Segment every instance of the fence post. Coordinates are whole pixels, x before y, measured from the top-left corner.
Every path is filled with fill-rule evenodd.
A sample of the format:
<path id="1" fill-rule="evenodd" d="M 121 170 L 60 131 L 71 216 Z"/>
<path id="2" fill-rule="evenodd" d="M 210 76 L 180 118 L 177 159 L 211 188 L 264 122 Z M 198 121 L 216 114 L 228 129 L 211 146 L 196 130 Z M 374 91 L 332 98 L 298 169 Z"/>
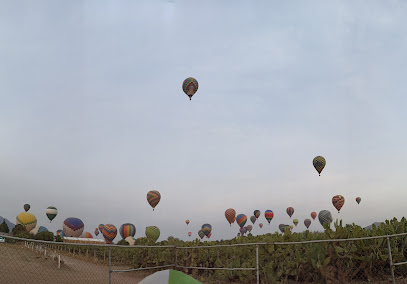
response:
<path id="1" fill-rule="evenodd" d="M 391 248 L 389 236 L 387 236 L 387 242 L 388 250 L 389 262 L 391 271 L 392 283 L 395 284 L 394 272 L 394 268 L 392 259 Z"/>
<path id="2" fill-rule="evenodd" d="M 60 268 L 61 258 L 59 253 L 58 256 L 58 268 Z"/>
<path id="3" fill-rule="evenodd" d="M 175 244 L 174 247 L 174 270 L 177 266 L 177 248 Z"/>
<path id="4" fill-rule="evenodd" d="M 259 281 L 259 259 L 258 248 L 258 244 L 256 244 L 256 270 L 257 284 L 261 283 Z"/>
<path id="5" fill-rule="evenodd" d="M 111 284 L 111 272 L 112 274 L 111 267 L 111 247 L 109 244 L 109 259 L 108 257 L 109 265 L 109 284 Z"/>

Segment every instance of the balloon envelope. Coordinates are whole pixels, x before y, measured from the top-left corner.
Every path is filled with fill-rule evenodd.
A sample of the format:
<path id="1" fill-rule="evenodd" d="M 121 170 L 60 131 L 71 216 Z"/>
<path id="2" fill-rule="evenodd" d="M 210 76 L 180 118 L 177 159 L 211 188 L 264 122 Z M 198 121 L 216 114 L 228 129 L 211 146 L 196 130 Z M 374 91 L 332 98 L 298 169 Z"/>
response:
<path id="1" fill-rule="evenodd" d="M 356 201 L 359 205 L 361 201 L 361 199 L 362 198 L 358 197 L 357 196 Z"/>
<path id="2" fill-rule="evenodd" d="M 136 232 L 136 228 L 133 224 L 129 223 L 124 223 L 126 224 L 122 224 L 119 229 L 119 232 L 123 240 L 130 236 L 133 237 L 135 236 Z"/>
<path id="3" fill-rule="evenodd" d="M 153 209 L 153 211 L 155 207 L 156 207 L 159 202 L 161 198 L 161 196 L 159 192 L 154 190 L 155 191 L 149 191 L 147 194 L 147 200 L 150 205 Z"/>
<path id="4" fill-rule="evenodd" d="M 274 216 L 274 214 L 272 210 L 266 210 L 265 213 L 265 217 L 269 224 L 270 224 L 270 223 Z"/>
<path id="5" fill-rule="evenodd" d="M 202 232 L 206 235 L 205 236 L 209 237 L 207 236 L 211 233 L 212 227 L 210 224 L 205 224 L 204 225 L 203 224 L 201 228 Z"/>
<path id="6" fill-rule="evenodd" d="M 57 208 L 52 206 L 49 206 L 46 210 L 46 214 L 48 218 L 50 221 L 50 222 L 57 216 L 58 212 Z"/>
<path id="7" fill-rule="evenodd" d="M 294 213 L 294 208 L 292 207 L 288 207 L 286 210 L 287 213 L 290 217 L 291 218 Z"/>
<path id="8" fill-rule="evenodd" d="M 338 210 L 338 214 L 345 202 L 345 200 L 343 196 L 339 195 L 335 195 L 332 199 L 332 203 L 334 207 Z"/>
<path id="9" fill-rule="evenodd" d="M 313 165 L 315 169 L 316 169 L 319 174 L 320 175 L 326 164 L 326 162 L 325 158 L 321 156 L 318 156 L 313 159 Z"/>
<path id="10" fill-rule="evenodd" d="M 262 213 L 258 210 L 255 210 L 254 212 L 254 216 L 257 218 L 259 218 L 261 214 Z"/>
<path id="11" fill-rule="evenodd" d="M 25 211 L 27 212 L 30 208 L 30 205 L 28 204 L 26 204 L 23 206 Z"/>
<path id="12" fill-rule="evenodd" d="M 183 90 L 186 95 L 189 96 L 189 97 L 191 101 L 192 96 L 197 92 L 199 86 L 197 81 L 196 79 L 192 77 L 188 77 L 188 78 L 184 80 L 182 87 Z"/>
<path id="13" fill-rule="evenodd" d="M 245 227 L 241 227 L 239 230 L 239 233 L 240 231 L 241 235 L 244 235 L 245 234 L 247 230 L 246 231 Z"/>
<path id="14" fill-rule="evenodd" d="M 107 244 L 111 244 L 117 235 L 117 228 L 112 224 L 106 224 L 103 229 L 102 234 Z"/>
<path id="15" fill-rule="evenodd" d="M 84 223 L 80 219 L 72 217 L 65 219 L 63 223 L 63 227 L 64 235 L 67 237 L 79 237 L 82 233 L 84 229 Z"/>
<path id="16" fill-rule="evenodd" d="M 250 219 L 253 224 L 255 223 L 257 219 L 256 216 L 251 216 Z"/>
<path id="17" fill-rule="evenodd" d="M 304 224 L 307 228 L 308 229 L 311 223 L 311 220 L 309 219 L 305 219 L 304 222 Z"/>
<path id="18" fill-rule="evenodd" d="M 250 233 L 253 228 L 252 225 L 249 225 L 248 224 L 247 229 Z"/>
<path id="19" fill-rule="evenodd" d="M 202 230 L 199 230 L 198 233 L 199 237 L 202 239 L 205 235 Z"/>
<path id="20" fill-rule="evenodd" d="M 231 224 L 235 221 L 235 217 L 236 213 L 234 209 L 232 208 L 230 208 L 225 211 L 225 216 L 228 222 Z"/>
<path id="21" fill-rule="evenodd" d="M 317 213 L 316 212 L 312 212 L 311 215 L 312 219 L 316 220 L 314 219 L 317 217 Z"/>
<path id="22" fill-rule="evenodd" d="M 240 215 L 236 216 L 236 220 L 239 226 L 242 227 L 246 224 L 247 220 L 247 216 L 244 214 L 238 214 Z"/>
<path id="23" fill-rule="evenodd" d="M 92 234 L 88 232 L 84 232 L 82 235 L 83 238 L 93 238 Z"/>
<path id="24" fill-rule="evenodd" d="M 333 220 L 331 212 L 327 210 L 323 210 L 319 212 L 318 217 L 320 222 L 323 227 L 325 224 L 330 225 L 330 224 L 332 221 Z"/>
<path id="25" fill-rule="evenodd" d="M 293 222 L 294 225 L 297 226 L 299 222 L 299 220 L 298 219 L 294 219 Z"/>
<path id="26" fill-rule="evenodd" d="M 32 214 L 25 212 L 21 213 L 16 217 L 16 224 L 20 224 L 26 228 L 24 229 L 28 232 L 29 232 L 33 229 L 34 229 L 37 223 L 37 221 L 36 217 Z"/>
<path id="27" fill-rule="evenodd" d="M 190 220 L 186 220 L 186 221 L 187 226 L 190 222 Z"/>
<path id="28" fill-rule="evenodd" d="M 149 226 L 148 228 L 147 226 L 145 233 L 147 238 L 155 242 L 157 241 L 160 235 L 160 231 L 158 227 L 154 226 Z"/>
<path id="29" fill-rule="evenodd" d="M 262 222 L 261 224 L 260 222 L 259 227 L 262 228 L 263 226 Z"/>

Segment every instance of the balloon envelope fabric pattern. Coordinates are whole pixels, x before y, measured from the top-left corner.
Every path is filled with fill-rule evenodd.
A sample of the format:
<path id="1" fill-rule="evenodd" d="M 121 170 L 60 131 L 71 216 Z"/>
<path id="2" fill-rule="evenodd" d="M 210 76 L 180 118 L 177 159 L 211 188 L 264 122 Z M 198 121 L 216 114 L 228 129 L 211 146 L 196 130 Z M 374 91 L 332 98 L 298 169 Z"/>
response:
<path id="1" fill-rule="evenodd" d="M 63 223 L 63 227 L 64 235 L 67 237 L 79 237 L 82 233 L 84 229 L 84 223 L 80 219 L 72 217 L 65 219 Z"/>
<path id="2" fill-rule="evenodd" d="M 152 241 L 155 242 L 157 241 L 160 235 L 160 231 L 158 227 L 154 226 L 149 226 L 148 228 L 147 226 L 145 233 L 147 238 Z"/>
<path id="3" fill-rule="evenodd" d="M 274 214 L 272 210 L 266 210 L 265 213 L 265 217 L 269 224 L 270 224 L 270 223 L 274 216 Z"/>
<path id="4" fill-rule="evenodd" d="M 119 229 L 119 232 L 123 240 L 130 236 L 133 237 L 135 236 L 136 232 L 136 228 L 133 224 L 129 223 L 124 223 L 126 224 L 122 224 Z"/>
<path id="5" fill-rule="evenodd" d="M 193 95 L 197 92 L 198 88 L 199 87 L 198 82 L 195 78 L 191 77 L 189 77 L 185 79 L 183 83 L 182 88 L 184 92 L 190 99 L 191 100 Z"/>
<path id="6" fill-rule="evenodd" d="M 112 224 L 106 224 L 103 229 L 102 234 L 107 244 L 111 244 L 117 235 L 117 228 Z"/>
<path id="7" fill-rule="evenodd" d="M 314 221 L 317 216 L 317 213 L 316 212 L 312 212 L 311 215 L 311 216 Z"/>
<path id="8" fill-rule="evenodd" d="M 319 174 L 319 177 L 326 164 L 326 162 L 325 158 L 321 156 L 318 156 L 313 159 L 313 165 L 315 169 L 316 169 Z"/>
<path id="9" fill-rule="evenodd" d="M 262 213 L 258 210 L 255 210 L 254 212 L 254 216 L 257 218 L 259 218 L 261 214 Z"/>
<path id="10" fill-rule="evenodd" d="M 153 209 L 153 212 L 155 208 L 160 201 L 161 197 L 161 195 L 158 191 L 152 190 L 154 191 L 149 191 L 147 194 L 147 200 L 150 205 Z"/>
<path id="11" fill-rule="evenodd" d="M 238 214 L 240 215 L 236 216 L 236 220 L 238 225 L 241 227 L 242 227 L 246 224 L 247 220 L 247 216 L 244 214 Z"/>
<path id="12" fill-rule="evenodd" d="M 230 208 L 225 211 L 225 216 L 227 220 L 230 224 L 231 227 L 232 222 L 233 224 L 236 218 L 236 213 L 234 209 L 232 208 Z"/>
<path id="13" fill-rule="evenodd" d="M 309 219 L 305 219 L 304 222 L 304 224 L 307 228 L 308 229 L 311 223 L 311 220 Z"/>
<path id="14" fill-rule="evenodd" d="M 294 208 L 292 207 L 288 207 L 286 210 L 287 213 L 290 217 L 291 218 L 294 213 Z"/>
<path id="15" fill-rule="evenodd" d="M 33 229 L 34 229 L 37 224 L 37 218 L 32 214 L 25 212 L 21 213 L 16 217 L 16 224 L 20 224 L 25 227 L 26 231 L 29 232 Z"/>
<path id="16" fill-rule="evenodd" d="M 339 213 L 341 209 L 345 202 L 345 198 L 343 196 L 339 195 L 335 195 L 332 199 L 332 203 L 334 207 L 338 210 L 338 214 Z"/>
<path id="17" fill-rule="evenodd" d="M 332 216 L 331 212 L 327 210 L 323 210 L 319 212 L 318 217 L 321 224 L 324 228 L 324 225 L 328 225 L 329 226 L 333 219 Z"/>
<path id="18" fill-rule="evenodd" d="M 51 223 L 53 219 L 57 216 L 58 212 L 57 208 L 53 206 L 49 206 L 46 210 L 46 214 Z"/>
<path id="19" fill-rule="evenodd" d="M 204 234 L 208 237 L 209 234 L 211 233 L 212 227 L 210 224 L 204 224 L 201 229 Z"/>

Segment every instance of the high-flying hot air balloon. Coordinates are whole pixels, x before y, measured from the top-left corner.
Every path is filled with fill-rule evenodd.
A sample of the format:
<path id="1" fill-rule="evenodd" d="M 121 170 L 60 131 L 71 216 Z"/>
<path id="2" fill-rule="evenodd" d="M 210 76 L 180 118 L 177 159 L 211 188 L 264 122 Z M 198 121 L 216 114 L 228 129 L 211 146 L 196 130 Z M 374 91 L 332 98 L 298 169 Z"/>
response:
<path id="1" fill-rule="evenodd" d="M 248 225 L 247 228 L 247 229 L 249 232 L 250 233 L 253 228 L 252 225 Z"/>
<path id="2" fill-rule="evenodd" d="M 203 233 L 207 236 L 211 233 L 212 227 L 210 224 L 206 224 L 202 225 L 201 229 Z"/>
<path id="3" fill-rule="evenodd" d="M 325 224 L 330 225 L 330 224 L 332 221 L 333 220 L 331 212 L 327 210 L 323 210 L 319 212 L 318 217 L 320 222 L 323 227 L 324 225 Z"/>
<path id="4" fill-rule="evenodd" d="M 199 230 L 198 233 L 199 237 L 202 239 L 205 235 L 202 230 Z"/>
<path id="5" fill-rule="evenodd" d="M 27 212 L 30 208 L 30 205 L 28 204 L 24 204 L 24 206 L 23 206 L 25 211 Z"/>
<path id="6" fill-rule="evenodd" d="M 99 231 L 97 227 L 94 232 L 94 233 L 97 237 L 99 235 Z"/>
<path id="7" fill-rule="evenodd" d="M 308 229 L 311 223 L 311 220 L 309 219 L 305 219 L 304 222 L 304 224 L 307 228 Z"/>
<path id="8" fill-rule="evenodd" d="M 82 233 L 84 229 L 84 223 L 80 219 L 72 217 L 65 219 L 63 223 L 63 227 L 64 235 L 67 237 L 79 237 Z"/>
<path id="9" fill-rule="evenodd" d="M 318 156 L 313 159 L 313 165 L 315 169 L 316 169 L 319 174 L 319 177 L 326 164 L 326 162 L 325 158 L 321 156 Z"/>
<path id="10" fill-rule="evenodd" d="M 251 216 L 250 219 L 253 224 L 255 223 L 257 219 L 256 216 Z"/>
<path id="11" fill-rule="evenodd" d="M 53 207 L 54 206 L 49 206 L 46 210 L 46 214 L 51 223 L 53 219 L 57 216 L 58 212 L 57 208 Z"/>
<path id="12" fill-rule="evenodd" d="M 294 219 L 293 222 L 294 225 L 297 226 L 299 222 L 299 220 L 298 219 Z"/>
<path id="13" fill-rule="evenodd" d="M 288 207 L 286 210 L 287 213 L 290 217 L 291 218 L 294 213 L 294 208 L 292 207 Z"/>
<path id="14" fill-rule="evenodd" d="M 358 197 L 357 196 L 356 201 L 359 205 L 361 201 L 361 199 L 362 198 Z"/>
<path id="15" fill-rule="evenodd" d="M 238 214 L 240 215 L 236 216 L 236 220 L 238 225 L 241 227 L 242 227 L 246 224 L 247 220 L 247 216 L 244 214 Z"/>
<path id="16" fill-rule="evenodd" d="M 188 232 L 188 236 L 191 237 L 192 233 L 193 232 Z"/>
<path id="17" fill-rule="evenodd" d="M 185 221 L 188 226 L 190 222 L 190 221 L 191 220 L 187 220 Z"/>
<path id="18" fill-rule="evenodd" d="M 345 200 L 343 196 L 339 195 L 335 195 L 332 199 L 332 203 L 334 207 L 338 210 L 338 214 L 340 210 L 341 209 L 345 202 Z"/>
<path id="19" fill-rule="evenodd" d="M 129 223 L 124 223 L 126 224 L 122 224 L 119 229 L 119 232 L 122 238 L 122 239 L 126 239 L 129 236 L 134 237 L 136 233 L 136 228 L 133 224 Z"/>
<path id="20" fill-rule="evenodd" d="M 148 226 L 150 227 L 146 227 L 146 232 L 145 230 L 146 237 L 154 242 L 156 242 L 158 239 L 160 235 L 160 231 L 158 227 L 154 226 Z"/>
<path id="21" fill-rule="evenodd" d="M 260 223 L 259 226 L 261 229 L 263 227 L 263 223 Z"/>
<path id="22" fill-rule="evenodd" d="M 245 234 L 247 229 L 245 227 L 241 227 L 239 230 L 239 231 L 243 237 L 244 233 Z"/>
<path id="23" fill-rule="evenodd" d="M 182 87 L 183 90 L 186 95 L 189 96 L 190 100 L 191 100 L 193 95 L 197 92 L 198 88 L 198 83 L 196 79 L 191 77 L 188 77 L 188 78 L 184 80 Z"/>
<path id="24" fill-rule="evenodd" d="M 225 211 L 225 216 L 227 220 L 230 224 L 231 227 L 231 224 L 235 221 L 235 217 L 236 213 L 234 209 L 230 208 Z"/>
<path id="25" fill-rule="evenodd" d="M 254 210 L 254 216 L 257 218 L 259 218 L 261 214 L 262 213 L 258 210 Z"/>
<path id="26" fill-rule="evenodd" d="M 316 212 L 312 212 L 311 215 L 311 216 L 313 219 L 314 221 L 317 216 L 317 213 Z"/>
<path id="27" fill-rule="evenodd" d="M 154 191 L 149 191 L 147 194 L 147 200 L 150 205 L 153 209 L 154 212 L 154 209 L 160 201 L 161 197 L 160 193 L 158 191 L 152 190 Z"/>
<path id="28" fill-rule="evenodd" d="M 270 224 L 270 223 L 274 216 L 274 214 L 272 210 L 266 210 L 265 213 L 265 217 L 269 224 Z"/>
<path id="29" fill-rule="evenodd" d="M 33 229 L 34 229 L 37 223 L 37 221 L 36 217 L 32 214 L 25 212 L 21 213 L 16 217 L 16 224 L 20 224 L 26 228 L 24 229 L 28 232 L 29 232 Z"/>
<path id="30" fill-rule="evenodd" d="M 104 224 L 99 224 L 98 228 L 101 234 L 103 232 Z"/>

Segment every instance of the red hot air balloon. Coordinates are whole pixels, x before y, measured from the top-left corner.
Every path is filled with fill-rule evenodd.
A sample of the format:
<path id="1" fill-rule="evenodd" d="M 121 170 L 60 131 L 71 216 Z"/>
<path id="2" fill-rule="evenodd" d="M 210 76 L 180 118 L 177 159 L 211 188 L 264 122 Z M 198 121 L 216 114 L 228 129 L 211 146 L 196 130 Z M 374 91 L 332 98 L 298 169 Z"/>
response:
<path id="1" fill-rule="evenodd" d="M 274 214 L 272 210 L 266 210 L 265 213 L 265 217 L 269 224 L 270 224 L 270 223 L 274 216 Z"/>
<path id="2" fill-rule="evenodd" d="M 311 216 L 313 219 L 314 221 L 317 216 L 317 213 L 316 212 L 312 212 L 311 215 Z"/>
<path id="3" fill-rule="evenodd" d="M 230 224 L 230 227 L 233 222 L 234 224 L 235 218 L 236 213 L 234 209 L 230 208 L 225 211 L 225 216 L 227 220 Z"/>
<path id="4" fill-rule="evenodd" d="M 193 232 L 188 232 L 188 236 L 191 237 L 192 233 Z"/>
<path id="5" fill-rule="evenodd" d="M 262 222 L 261 224 L 260 222 L 259 227 L 262 228 L 263 226 Z"/>
<path id="6" fill-rule="evenodd" d="M 338 210 L 338 214 L 339 213 L 341 209 L 345 202 L 345 200 L 343 196 L 339 195 L 335 195 L 332 199 L 332 203 L 334 207 Z"/>
<path id="7" fill-rule="evenodd" d="M 362 198 L 358 197 L 357 196 L 356 201 L 359 205 L 361 201 L 361 199 Z"/>

